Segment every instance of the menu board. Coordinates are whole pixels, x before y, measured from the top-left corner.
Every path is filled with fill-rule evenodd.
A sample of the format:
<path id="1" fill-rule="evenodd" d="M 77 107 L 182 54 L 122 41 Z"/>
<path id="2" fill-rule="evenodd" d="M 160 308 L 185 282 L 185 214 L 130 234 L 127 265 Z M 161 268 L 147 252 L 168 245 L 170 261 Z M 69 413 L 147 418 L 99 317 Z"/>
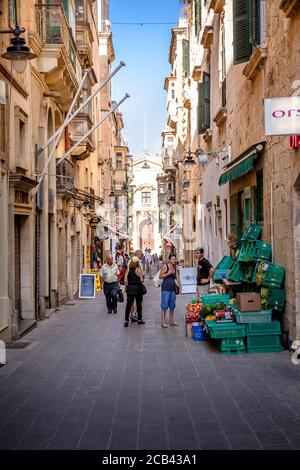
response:
<path id="1" fill-rule="evenodd" d="M 79 296 L 79 298 L 95 298 L 96 292 L 96 276 L 93 274 L 80 274 Z"/>

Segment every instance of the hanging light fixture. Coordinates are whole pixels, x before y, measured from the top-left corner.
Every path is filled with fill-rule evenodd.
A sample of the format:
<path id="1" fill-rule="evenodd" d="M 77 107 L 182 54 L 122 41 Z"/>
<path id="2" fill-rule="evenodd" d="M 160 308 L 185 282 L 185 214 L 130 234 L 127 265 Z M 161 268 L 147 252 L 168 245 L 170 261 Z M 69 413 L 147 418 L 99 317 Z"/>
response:
<path id="1" fill-rule="evenodd" d="M 7 48 L 6 52 L 2 54 L 2 57 L 8 60 L 11 60 L 14 68 L 17 73 L 23 73 L 26 68 L 28 60 L 35 59 L 36 55 L 30 51 L 29 47 L 26 44 L 25 39 L 20 37 L 21 34 L 25 32 L 25 28 L 20 28 L 18 23 L 17 12 L 17 4 L 16 0 L 15 0 L 14 5 L 16 20 L 16 27 L 13 29 L 5 30 L 1 30 L 0 34 L 11 34 L 15 35 L 10 40 L 11 45 Z"/>

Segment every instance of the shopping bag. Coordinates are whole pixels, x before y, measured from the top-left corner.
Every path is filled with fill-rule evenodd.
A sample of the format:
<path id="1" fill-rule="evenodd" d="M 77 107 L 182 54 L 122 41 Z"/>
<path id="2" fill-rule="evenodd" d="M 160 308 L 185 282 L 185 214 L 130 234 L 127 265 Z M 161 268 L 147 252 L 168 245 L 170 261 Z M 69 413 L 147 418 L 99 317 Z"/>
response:
<path id="1" fill-rule="evenodd" d="M 154 286 L 158 288 L 161 287 L 162 281 L 163 280 L 159 278 L 160 272 L 160 271 L 154 276 L 153 280 Z"/>
<path id="2" fill-rule="evenodd" d="M 119 288 L 117 294 L 117 301 L 121 303 L 125 302 L 124 301 L 124 297 L 123 292 L 121 288 Z"/>

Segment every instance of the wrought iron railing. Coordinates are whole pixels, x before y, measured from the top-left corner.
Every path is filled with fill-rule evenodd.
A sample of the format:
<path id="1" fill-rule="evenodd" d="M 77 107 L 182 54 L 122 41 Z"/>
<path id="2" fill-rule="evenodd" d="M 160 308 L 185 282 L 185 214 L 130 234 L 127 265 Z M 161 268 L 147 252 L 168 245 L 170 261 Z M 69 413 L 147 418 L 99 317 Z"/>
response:
<path id="1" fill-rule="evenodd" d="M 60 163 L 57 167 L 56 174 L 56 181 L 57 189 L 72 190 L 74 186 L 74 169 L 73 165 L 70 161 L 65 159 L 64 161 Z"/>
<path id="2" fill-rule="evenodd" d="M 76 47 L 76 44 L 62 5 L 54 4 L 56 5 L 38 4 L 36 6 L 37 29 L 40 37 L 45 44 L 59 44 L 64 45 L 75 73 L 80 74 L 80 62 Z"/>

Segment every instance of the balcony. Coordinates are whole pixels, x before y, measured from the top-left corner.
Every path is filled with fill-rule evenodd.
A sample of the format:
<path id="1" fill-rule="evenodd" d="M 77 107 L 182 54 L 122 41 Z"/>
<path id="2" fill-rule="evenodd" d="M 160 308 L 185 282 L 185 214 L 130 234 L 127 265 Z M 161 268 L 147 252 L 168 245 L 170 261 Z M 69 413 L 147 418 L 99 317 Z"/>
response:
<path id="1" fill-rule="evenodd" d="M 56 171 L 56 180 L 57 194 L 62 197 L 67 198 L 71 198 L 71 193 L 74 187 L 74 167 L 73 163 L 66 159 L 58 165 Z"/>
<path id="2" fill-rule="evenodd" d="M 300 4 L 299 0 L 282 0 L 279 7 L 284 12 L 285 16 L 291 18 L 295 16 L 299 13 L 300 9 Z"/>
<path id="3" fill-rule="evenodd" d="M 246 66 L 243 70 L 243 73 L 246 78 L 250 80 L 253 80 L 257 74 L 264 65 L 268 56 L 267 49 L 268 48 L 264 45 L 260 45 L 262 46 L 257 46 L 253 53 L 252 54 L 249 61 Z"/>
<path id="4" fill-rule="evenodd" d="M 84 191 L 87 195 L 87 199 L 89 199 L 89 203 L 90 209 L 94 211 L 95 209 L 95 190 L 93 188 L 89 187 L 85 187 L 84 190 Z M 91 195 L 93 197 L 88 197 Z"/>
<path id="5" fill-rule="evenodd" d="M 215 13 L 221 13 L 223 9 L 225 4 L 225 0 L 210 0 L 208 6 L 209 9 L 213 9 Z"/>
<path id="6" fill-rule="evenodd" d="M 94 41 L 92 28 L 90 27 L 94 24 L 90 9 L 90 5 L 88 1 L 84 1 L 81 8 L 76 10 L 76 41 L 77 47 L 82 64 L 86 68 L 93 68 L 93 56 L 92 47 Z"/>
<path id="7" fill-rule="evenodd" d="M 30 45 L 35 44 L 35 50 L 39 42 L 38 67 L 39 71 L 45 75 L 45 79 L 51 91 L 57 92 L 57 100 L 64 111 L 68 110 L 81 78 L 81 65 L 75 42 L 62 5 L 51 5 L 37 4 L 36 9 L 37 32 L 39 37 L 38 39 L 32 33 L 30 41 Z"/>
<path id="8" fill-rule="evenodd" d="M 75 117 L 70 125 L 70 133 L 71 143 L 73 146 L 77 142 L 93 127 L 93 123 L 90 116 L 88 112 L 80 113 Z M 90 153 L 95 151 L 95 144 L 93 136 L 93 132 L 85 139 L 82 142 L 77 148 L 72 151 L 72 157 L 79 161 L 82 161 L 86 159 L 90 156 Z"/>
<path id="9" fill-rule="evenodd" d="M 203 31 L 201 38 L 201 43 L 205 49 L 209 49 L 212 44 L 213 40 L 213 25 L 208 24 L 210 25 L 205 25 Z"/>
<path id="10" fill-rule="evenodd" d="M 174 162 L 174 158 L 171 156 L 165 156 L 163 162 L 163 169 L 165 172 L 170 171 L 175 171 Z"/>

